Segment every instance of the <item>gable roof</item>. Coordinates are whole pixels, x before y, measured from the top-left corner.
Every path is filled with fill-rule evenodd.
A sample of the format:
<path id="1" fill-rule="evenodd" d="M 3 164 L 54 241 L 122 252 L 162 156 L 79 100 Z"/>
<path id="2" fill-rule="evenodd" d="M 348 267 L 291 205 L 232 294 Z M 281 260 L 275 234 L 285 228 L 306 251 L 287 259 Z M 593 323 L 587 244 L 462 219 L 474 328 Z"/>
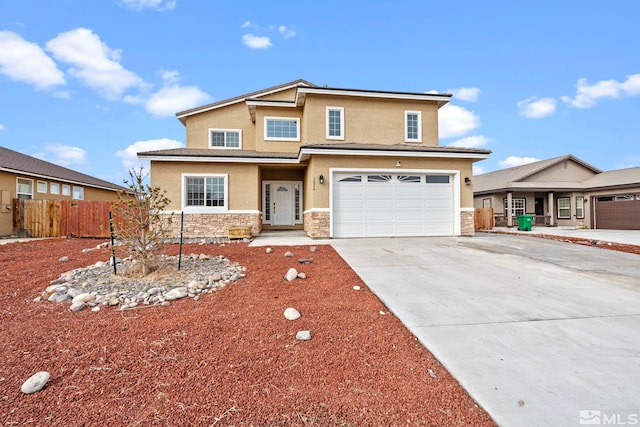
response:
<path id="1" fill-rule="evenodd" d="M 28 176 L 56 180 L 64 182 L 114 191 L 127 190 L 126 188 L 117 185 L 82 173 L 45 161 L 11 150 L 4 147 L 0 147 L 0 171 L 3 171 Z"/>
<path id="2" fill-rule="evenodd" d="M 518 166 L 484 174 L 474 176 L 474 193 L 484 193 L 510 189 L 515 187 L 522 188 L 517 185 L 518 182 L 524 181 L 528 178 L 550 167 L 565 161 L 571 160 L 598 174 L 603 171 L 569 154 L 549 159 Z M 578 182 L 572 183 L 550 183 L 551 187 L 570 188 L 582 188 L 582 184 Z"/>
<path id="3" fill-rule="evenodd" d="M 184 125 L 186 117 L 229 105 L 240 102 L 243 102 L 248 99 L 258 98 L 267 95 L 300 86 L 315 86 L 314 84 L 302 79 L 298 79 L 293 81 L 267 88 L 212 103 L 186 110 L 176 113 L 176 116 Z"/>
<path id="4" fill-rule="evenodd" d="M 257 105 L 270 106 L 298 107 L 305 104 L 306 95 L 324 95 L 400 99 L 428 101 L 436 101 L 438 108 L 448 103 L 453 95 L 443 94 L 373 90 L 338 88 L 325 86 L 321 87 L 302 79 L 298 79 L 290 82 L 213 103 L 176 113 L 177 118 L 185 125 L 186 117 L 241 102 L 247 102 L 253 121 L 255 117 L 255 109 Z M 291 101 L 275 100 L 263 100 L 259 98 L 270 94 L 286 90 L 297 87 L 295 99 Z"/>

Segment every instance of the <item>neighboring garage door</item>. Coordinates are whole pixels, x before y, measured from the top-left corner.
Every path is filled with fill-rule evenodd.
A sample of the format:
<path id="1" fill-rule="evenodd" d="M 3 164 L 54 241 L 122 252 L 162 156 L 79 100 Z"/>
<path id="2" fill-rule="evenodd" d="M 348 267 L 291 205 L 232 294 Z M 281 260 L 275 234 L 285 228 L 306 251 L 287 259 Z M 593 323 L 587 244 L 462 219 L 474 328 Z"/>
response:
<path id="1" fill-rule="evenodd" d="M 602 229 L 615 229 L 640 230 L 640 200 L 636 199 L 633 195 L 619 195 L 617 196 L 601 196 L 596 198 L 595 211 L 595 228 Z"/>
<path id="2" fill-rule="evenodd" d="M 334 187 L 332 212 L 333 224 L 333 237 L 381 237 L 404 236 L 452 236 L 454 231 L 453 192 L 453 179 L 451 175 L 421 174 L 340 173 L 336 173 L 333 178 Z"/>

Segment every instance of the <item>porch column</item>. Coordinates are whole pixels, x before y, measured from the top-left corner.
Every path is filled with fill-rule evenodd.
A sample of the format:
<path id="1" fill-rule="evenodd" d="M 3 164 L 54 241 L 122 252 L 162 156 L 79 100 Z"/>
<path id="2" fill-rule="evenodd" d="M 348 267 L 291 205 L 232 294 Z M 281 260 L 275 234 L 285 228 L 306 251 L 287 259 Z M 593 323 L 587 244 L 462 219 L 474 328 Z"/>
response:
<path id="1" fill-rule="evenodd" d="M 512 193 L 513 192 L 507 192 L 507 213 L 506 211 L 507 219 L 507 227 L 512 227 L 513 225 L 513 219 L 512 221 L 513 214 Z"/>
<path id="2" fill-rule="evenodd" d="M 547 214 L 549 218 L 549 226 L 553 226 L 555 222 L 554 203 L 554 193 L 549 191 L 548 196 L 548 209 Z"/>

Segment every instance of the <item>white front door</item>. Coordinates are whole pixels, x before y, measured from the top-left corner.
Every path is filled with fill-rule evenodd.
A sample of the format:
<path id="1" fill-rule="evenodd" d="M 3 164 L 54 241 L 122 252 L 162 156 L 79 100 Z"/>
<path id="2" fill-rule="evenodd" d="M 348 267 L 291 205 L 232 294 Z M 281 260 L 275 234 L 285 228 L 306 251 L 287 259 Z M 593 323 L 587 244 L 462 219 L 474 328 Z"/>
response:
<path id="1" fill-rule="evenodd" d="M 273 191 L 272 208 L 272 225 L 294 225 L 294 191 L 293 184 L 277 183 L 272 186 Z"/>

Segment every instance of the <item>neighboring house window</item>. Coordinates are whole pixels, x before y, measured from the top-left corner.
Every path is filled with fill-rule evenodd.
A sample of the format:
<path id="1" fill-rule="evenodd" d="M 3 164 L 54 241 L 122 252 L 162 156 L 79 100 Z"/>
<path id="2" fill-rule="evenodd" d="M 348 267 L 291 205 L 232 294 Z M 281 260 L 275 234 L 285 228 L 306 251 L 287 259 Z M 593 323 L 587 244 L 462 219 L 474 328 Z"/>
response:
<path id="1" fill-rule="evenodd" d="M 265 117 L 265 140 L 300 141 L 300 133 L 299 118 L 285 118 Z"/>
<path id="2" fill-rule="evenodd" d="M 405 111 L 405 142 L 422 142 L 422 134 L 421 111 Z"/>
<path id="3" fill-rule="evenodd" d="M 17 178 L 17 195 L 18 199 L 33 199 L 33 180 L 21 178 Z"/>
<path id="4" fill-rule="evenodd" d="M 71 194 L 71 188 L 69 185 L 63 184 L 62 187 L 62 195 L 65 196 L 70 196 Z"/>
<path id="5" fill-rule="evenodd" d="M 37 181 L 37 192 L 40 193 L 47 193 L 47 182 L 45 181 Z"/>
<path id="6" fill-rule="evenodd" d="M 485 198 L 487 199 L 483 199 L 483 208 L 491 208 L 491 199 L 489 198 Z"/>
<path id="7" fill-rule="evenodd" d="M 558 198 L 557 201 L 557 206 L 558 208 L 557 213 L 557 217 L 560 219 L 567 219 L 571 217 L 570 204 L 570 198 L 568 197 L 564 197 L 562 198 Z"/>
<path id="8" fill-rule="evenodd" d="M 50 193 L 53 194 L 60 194 L 60 185 L 57 183 L 51 183 L 50 186 Z"/>
<path id="9" fill-rule="evenodd" d="M 209 144 L 210 148 L 233 148 L 240 149 L 242 144 L 242 135 L 241 130 L 213 129 L 210 129 L 209 137 L 210 135 Z"/>
<path id="10" fill-rule="evenodd" d="M 513 216 L 516 216 L 525 215 L 525 199 L 523 198 L 513 198 L 512 201 L 513 212 Z M 505 197 L 504 202 L 504 209 L 505 215 L 508 215 L 508 201 Z"/>
<path id="11" fill-rule="evenodd" d="M 226 176 L 220 175 L 213 175 L 209 176 L 185 176 L 184 181 L 185 207 L 196 207 L 213 208 L 217 210 L 223 209 L 226 210 L 227 206 L 227 187 Z"/>
<path id="12" fill-rule="evenodd" d="M 73 197 L 71 198 L 78 200 L 83 200 L 84 198 L 84 188 L 82 187 L 73 186 Z"/>
<path id="13" fill-rule="evenodd" d="M 344 140 L 344 108 L 340 107 L 326 107 L 326 138 L 329 139 Z"/>
<path id="14" fill-rule="evenodd" d="M 584 218 L 584 198 L 580 197 L 576 197 L 576 217 L 582 219 Z"/>

